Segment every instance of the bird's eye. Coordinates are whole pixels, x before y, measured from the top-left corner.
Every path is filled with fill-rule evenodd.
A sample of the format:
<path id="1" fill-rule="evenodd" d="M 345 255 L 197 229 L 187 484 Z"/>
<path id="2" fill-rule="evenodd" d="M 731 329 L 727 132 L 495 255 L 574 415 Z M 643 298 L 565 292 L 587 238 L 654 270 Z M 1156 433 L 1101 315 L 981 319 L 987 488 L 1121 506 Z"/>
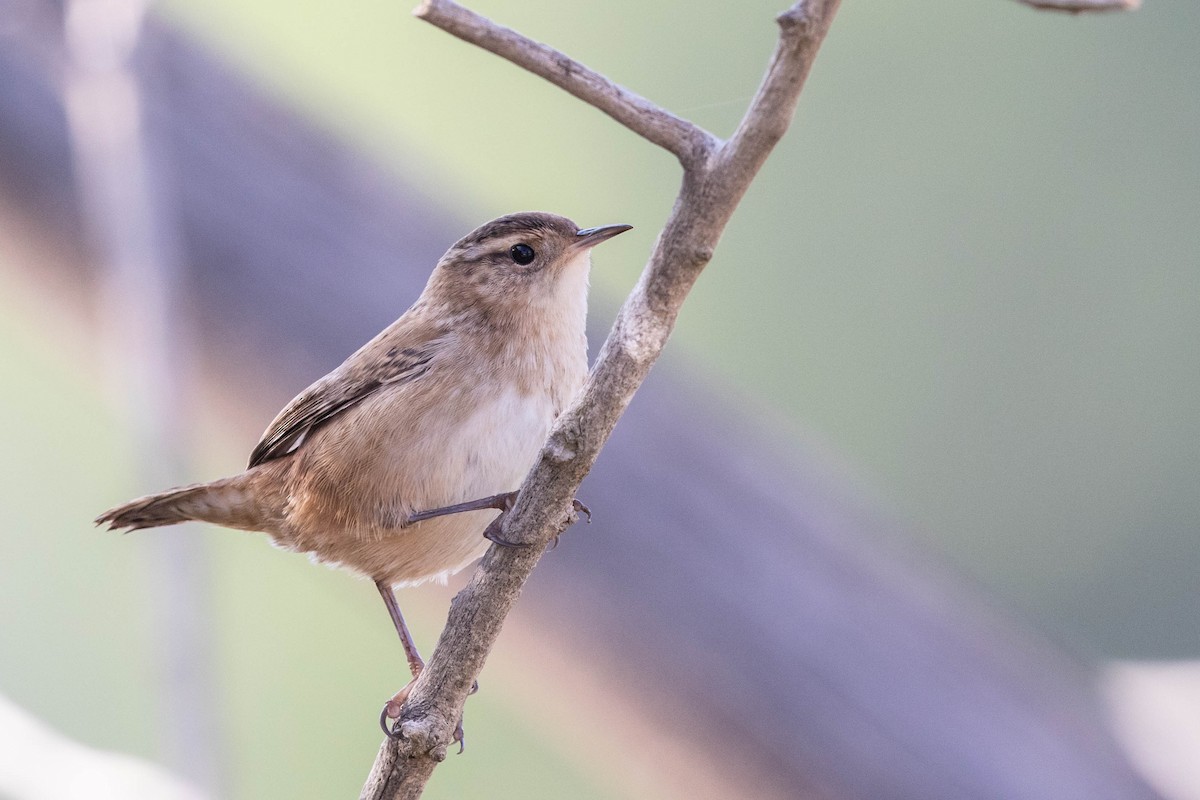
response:
<path id="1" fill-rule="evenodd" d="M 529 264 L 535 259 L 536 255 L 535 251 L 528 244 L 520 243 L 510 247 L 509 255 L 516 264 L 524 266 Z"/>

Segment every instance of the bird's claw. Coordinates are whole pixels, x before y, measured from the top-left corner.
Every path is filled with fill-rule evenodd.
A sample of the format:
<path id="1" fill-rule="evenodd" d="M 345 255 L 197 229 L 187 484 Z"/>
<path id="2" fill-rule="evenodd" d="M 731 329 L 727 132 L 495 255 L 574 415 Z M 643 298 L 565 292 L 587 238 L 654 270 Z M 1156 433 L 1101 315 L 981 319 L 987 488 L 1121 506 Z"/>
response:
<path id="1" fill-rule="evenodd" d="M 462 716 L 460 716 L 453 733 L 452 741 L 458 743 L 460 748 L 458 752 L 461 755 L 465 750 L 465 735 Z M 468 697 L 479 691 L 479 684 L 476 679 L 468 692 Z"/>
<path id="2" fill-rule="evenodd" d="M 453 735 L 452 741 L 458 743 L 460 748 L 458 752 L 461 755 L 465 750 L 465 735 L 462 718 L 460 717 L 456 725 Z"/>
<path id="3" fill-rule="evenodd" d="M 386 736 L 391 739 L 404 739 L 400 719 L 402 704 L 390 699 L 384 706 L 379 718 L 381 728 Z M 394 722 L 389 728 L 389 720 Z"/>
<path id="4" fill-rule="evenodd" d="M 405 700 L 412 684 L 403 689 L 394 697 L 386 702 L 380 714 L 379 720 L 382 731 L 390 739 L 397 740 L 404 739 L 400 718 Z M 459 755 L 465 751 L 465 734 L 462 717 L 460 716 L 453 733 L 452 741 L 459 744 Z M 469 690 L 468 696 L 475 694 L 479 691 L 479 684 L 476 679 Z M 405 695 L 402 699 L 397 699 L 401 694 Z"/>
<path id="5" fill-rule="evenodd" d="M 502 528 L 502 522 L 507 512 L 502 512 L 485 530 L 483 534 L 484 538 L 489 540 L 496 544 L 504 547 L 515 548 L 529 546 L 524 543 L 512 542 L 503 538 L 501 534 Z"/>
<path id="6" fill-rule="evenodd" d="M 380 725 L 383 731 L 389 738 L 396 739 L 404 738 L 402 733 L 400 719 L 403 707 L 416 682 L 416 676 L 402 688 L 386 702 L 380 715 Z M 394 719 L 394 723 L 389 727 L 388 722 Z"/>
<path id="7" fill-rule="evenodd" d="M 487 539 L 503 547 L 523 547 L 530 546 L 526 543 L 514 542 L 504 539 L 501 535 L 503 520 L 512 507 L 515 501 L 515 494 L 506 498 L 505 507 L 499 516 L 489 524 L 483 535 Z M 579 513 L 584 515 L 588 524 L 592 522 L 592 513 L 589 507 L 578 499 L 572 499 L 572 511 L 576 515 L 571 521 L 577 521 Z M 558 546 L 559 535 L 555 535 L 552 540 L 549 549 L 554 549 Z"/>

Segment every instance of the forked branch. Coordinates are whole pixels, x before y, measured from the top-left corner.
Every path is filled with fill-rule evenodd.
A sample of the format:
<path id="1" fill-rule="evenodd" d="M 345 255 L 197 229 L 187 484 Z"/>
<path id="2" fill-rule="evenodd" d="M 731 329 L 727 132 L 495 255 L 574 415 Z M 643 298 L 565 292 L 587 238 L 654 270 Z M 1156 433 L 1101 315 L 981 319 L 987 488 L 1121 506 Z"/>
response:
<path id="1" fill-rule="evenodd" d="M 460 711 L 509 610 L 548 543 L 570 523 L 575 492 L 668 339 L 684 299 L 711 256 L 722 231 L 757 172 L 790 123 L 805 79 L 840 0 L 801 0 L 779 17 L 779 42 L 760 90 L 734 136 L 725 143 L 692 123 L 675 116 L 560 53 L 447 0 L 425 0 L 415 15 L 549 80 L 679 158 L 684 168 L 683 187 L 639 282 L 623 306 L 582 393 L 559 419 L 504 524 L 503 537 L 528 547 L 492 547 L 453 603 L 439 643 L 408 698 L 400 720 L 403 740 L 385 740 L 361 797 L 371 800 L 418 797 L 436 764 L 444 758 Z"/>
<path id="2" fill-rule="evenodd" d="M 686 165 L 703 159 L 716 144 L 716 138 L 700 127 L 670 113 L 547 45 L 536 42 L 509 28 L 496 24 L 484 17 L 449 0 L 424 0 L 413 14 L 457 37 L 499 56 L 545 79 L 605 113 L 634 132 L 674 154 Z"/>
<path id="3" fill-rule="evenodd" d="M 841 0 L 800 0 L 778 17 L 779 39 L 762 84 L 734 135 L 725 143 L 699 127 L 664 110 L 553 49 L 497 24 L 449 0 L 425 0 L 415 13 L 419 18 L 543 77 L 677 156 L 685 171 L 677 201 L 635 288 L 623 305 L 580 396 L 563 412 L 504 522 L 501 536 L 525 547 L 492 547 L 451 605 L 449 617 L 436 648 L 406 702 L 399 722 L 404 738 L 384 742 L 361 796 L 366 800 L 419 797 L 436 764 L 444 759 L 463 705 L 523 585 L 549 543 L 573 520 L 573 496 L 634 394 L 661 353 L 687 294 L 710 259 L 728 220 L 764 162 L 790 125 L 803 86 Z M 1019 0 L 1028 4 L 1049 3 L 1095 5 L 1123 0 Z"/>

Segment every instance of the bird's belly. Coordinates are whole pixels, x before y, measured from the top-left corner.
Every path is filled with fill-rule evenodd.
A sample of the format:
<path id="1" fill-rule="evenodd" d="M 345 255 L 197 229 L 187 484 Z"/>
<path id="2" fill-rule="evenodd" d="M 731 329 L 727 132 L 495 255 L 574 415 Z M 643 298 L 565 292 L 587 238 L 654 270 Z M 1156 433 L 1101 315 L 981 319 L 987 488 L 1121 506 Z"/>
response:
<path id="1" fill-rule="evenodd" d="M 481 535 L 496 511 L 465 512 L 405 525 L 406 516 L 414 513 L 518 489 L 547 436 L 558 409 L 549 393 L 523 394 L 509 387 L 479 402 L 467 413 L 452 414 L 433 411 L 413 430 L 413 419 L 389 421 L 382 417 L 370 443 L 342 450 L 357 455 L 342 459 L 319 480 L 308 483 L 309 500 L 304 506 L 357 509 L 350 518 L 317 520 L 315 514 L 294 529 L 297 535 L 280 544 L 311 553 L 317 560 L 352 569 L 375 579 L 397 584 L 412 584 L 453 574 L 483 554 L 489 544 Z M 338 497 L 320 497 L 337 491 Z"/>

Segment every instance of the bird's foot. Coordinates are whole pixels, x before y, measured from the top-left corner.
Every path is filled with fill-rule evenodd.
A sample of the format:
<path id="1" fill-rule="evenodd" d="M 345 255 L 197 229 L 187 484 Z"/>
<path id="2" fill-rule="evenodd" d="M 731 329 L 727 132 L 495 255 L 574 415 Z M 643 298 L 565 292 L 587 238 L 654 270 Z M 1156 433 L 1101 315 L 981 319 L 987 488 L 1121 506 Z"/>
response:
<path id="1" fill-rule="evenodd" d="M 395 739 L 403 738 L 401 729 L 400 718 L 403 706 L 416 682 L 416 676 L 402 688 L 385 703 L 379 718 L 381 728 L 387 737 Z"/>
<path id="2" fill-rule="evenodd" d="M 452 741 L 459 744 L 459 755 L 465 751 L 465 734 L 463 724 L 464 715 L 460 715 L 453 732 Z M 477 680 L 473 682 L 471 689 L 468 691 L 468 697 L 478 692 L 479 688 L 479 684 Z"/>
<path id="3" fill-rule="evenodd" d="M 465 734 L 463 724 L 463 717 L 460 716 L 453 733 L 452 741 L 458 743 L 459 747 L 458 753 L 461 755 L 465 750 Z"/>
<path id="4" fill-rule="evenodd" d="M 404 738 L 400 719 L 404 704 L 416 682 L 416 677 L 385 703 L 380 715 L 380 725 L 387 738 L 398 739 Z M 465 751 L 465 734 L 462 715 L 460 716 L 452 735 L 452 741 L 459 745 L 459 755 Z M 467 696 L 475 694 L 479 689 L 479 682 L 475 680 Z"/>
<path id="5" fill-rule="evenodd" d="M 434 509 L 413 513 L 407 519 L 409 523 L 422 521 L 441 516 L 477 510 L 493 509 L 501 512 L 488 526 L 483 535 L 487 539 L 499 545 L 507 547 L 524 547 L 528 544 L 510 541 L 503 538 L 502 531 L 503 520 L 515 504 L 518 492 L 514 491 L 494 495 L 479 499 Z M 583 514 L 590 525 L 592 514 L 589 507 L 577 499 L 573 499 L 572 506 L 573 522 L 577 521 L 579 514 Z M 555 535 L 551 548 L 556 547 L 559 537 Z"/>
<path id="6" fill-rule="evenodd" d="M 511 501 L 510 508 L 502 510 L 502 512 L 484 531 L 484 537 L 496 544 L 506 547 L 527 547 L 529 543 L 514 542 L 504 539 L 501 534 L 504 519 L 511 508 Z M 580 513 L 584 515 L 588 524 L 591 523 L 592 515 L 589 507 L 577 499 L 572 499 L 572 517 L 569 524 L 576 522 Z M 549 549 L 557 548 L 559 537 L 556 533 L 552 540 Z"/>

